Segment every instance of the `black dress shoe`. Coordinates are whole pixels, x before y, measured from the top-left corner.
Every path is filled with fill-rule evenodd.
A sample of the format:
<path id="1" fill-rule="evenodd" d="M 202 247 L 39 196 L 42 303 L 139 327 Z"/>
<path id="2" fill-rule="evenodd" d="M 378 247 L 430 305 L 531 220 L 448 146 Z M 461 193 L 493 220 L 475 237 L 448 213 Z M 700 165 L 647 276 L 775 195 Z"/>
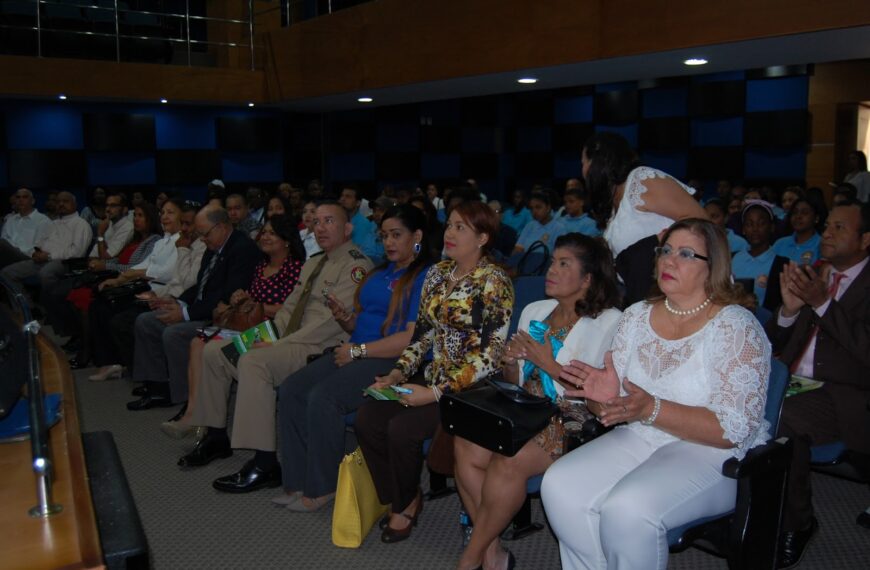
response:
<path id="1" fill-rule="evenodd" d="M 780 535 L 778 561 L 777 568 L 780 569 L 790 568 L 799 564 L 806 550 L 807 545 L 818 529 L 818 523 L 817 518 L 813 517 L 809 526 L 805 529 L 797 531 L 788 531 L 784 532 Z"/>
<path id="2" fill-rule="evenodd" d="M 126 407 L 129 411 L 136 411 L 147 410 L 153 408 L 170 407 L 174 405 L 169 397 L 158 395 L 147 394 L 140 399 L 127 403 Z"/>
<path id="3" fill-rule="evenodd" d="M 230 457 L 233 453 L 232 449 L 226 437 L 216 438 L 207 435 L 197 442 L 192 451 L 178 460 L 177 464 L 181 467 L 197 467 L 206 465 L 215 459 Z"/>
<path id="4" fill-rule="evenodd" d="M 148 394 L 148 390 L 147 386 L 143 384 L 137 387 L 132 390 L 131 395 L 135 397 L 143 397 Z"/>
<path id="5" fill-rule="evenodd" d="M 248 461 L 239 472 L 216 479 L 213 483 L 213 487 L 218 491 L 230 493 L 245 493 L 255 491 L 262 488 L 272 488 L 280 486 L 282 482 L 281 471 L 280 467 L 276 467 L 268 471 L 262 470 L 255 465 L 254 461 Z"/>

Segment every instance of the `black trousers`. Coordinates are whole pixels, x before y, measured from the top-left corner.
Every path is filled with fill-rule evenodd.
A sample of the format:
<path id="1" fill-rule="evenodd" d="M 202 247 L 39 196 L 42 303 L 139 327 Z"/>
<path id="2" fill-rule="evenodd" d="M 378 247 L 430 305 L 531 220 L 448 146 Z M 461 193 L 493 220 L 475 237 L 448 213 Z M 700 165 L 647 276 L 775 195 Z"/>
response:
<path id="1" fill-rule="evenodd" d="M 356 434 L 375 486 L 381 503 L 392 505 L 392 512 L 400 513 L 417 497 L 423 461 L 422 445 L 425 440 L 432 437 L 440 420 L 438 405 L 434 403 L 424 406 L 406 408 L 394 401 L 374 401 L 366 403 L 358 409 L 356 424 Z"/>
<path id="2" fill-rule="evenodd" d="M 120 364 L 127 367 L 132 367 L 135 341 L 134 332 L 134 327 L 137 316 L 148 309 L 147 305 L 136 304 L 118 311 L 100 297 L 96 297 L 90 306 L 89 311 L 90 326 L 89 331 L 89 339 L 93 361 L 96 366 L 104 366 L 112 364 Z"/>

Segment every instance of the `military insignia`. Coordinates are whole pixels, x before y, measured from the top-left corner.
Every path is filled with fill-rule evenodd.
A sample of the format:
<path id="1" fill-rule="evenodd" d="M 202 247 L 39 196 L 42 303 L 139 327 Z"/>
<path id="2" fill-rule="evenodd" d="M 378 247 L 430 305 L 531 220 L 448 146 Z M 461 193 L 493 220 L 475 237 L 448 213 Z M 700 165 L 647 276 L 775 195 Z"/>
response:
<path id="1" fill-rule="evenodd" d="M 813 255 L 813 251 L 809 250 L 804 252 L 801 255 L 801 260 L 802 264 L 808 264 L 812 261 Z"/>
<path id="2" fill-rule="evenodd" d="M 756 285 L 761 288 L 766 288 L 768 281 L 768 276 L 763 274 L 759 275 L 756 279 Z"/>
<path id="3" fill-rule="evenodd" d="M 363 267 L 359 266 L 354 266 L 351 271 L 351 279 L 356 283 L 360 283 L 366 275 L 366 271 Z"/>
<path id="4" fill-rule="evenodd" d="M 366 257 L 363 253 L 356 249 L 350 249 L 348 252 L 350 256 L 354 258 L 354 259 L 361 260 L 366 259 Z"/>

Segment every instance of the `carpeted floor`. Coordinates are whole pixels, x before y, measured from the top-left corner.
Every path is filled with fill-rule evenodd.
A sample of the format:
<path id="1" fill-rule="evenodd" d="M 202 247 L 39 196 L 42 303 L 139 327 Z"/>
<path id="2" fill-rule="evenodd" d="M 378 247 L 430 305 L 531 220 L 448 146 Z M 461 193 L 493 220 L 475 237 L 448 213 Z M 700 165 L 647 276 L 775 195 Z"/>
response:
<path id="1" fill-rule="evenodd" d="M 93 370 L 81 370 L 75 373 L 83 431 L 109 430 L 113 433 L 148 537 L 154 569 L 294 568 L 305 569 L 372 568 L 453 569 L 462 549 L 458 522 L 458 500 L 455 495 L 426 503 L 419 525 L 410 540 L 394 545 L 381 544 L 377 530 L 372 532 L 359 550 L 340 549 L 331 544 L 331 507 L 312 514 L 294 513 L 269 503 L 278 490 L 265 490 L 236 497 L 215 492 L 210 483 L 215 478 L 238 470 L 252 452 L 238 452 L 232 457 L 193 471 L 180 471 L 175 461 L 192 446 L 192 440 L 175 441 L 162 434 L 158 425 L 174 414 L 176 408 L 135 412 L 125 410 L 133 384 L 126 379 L 97 383 L 86 380 Z M 870 502 L 868 487 L 815 474 L 814 482 L 821 530 L 810 547 L 800 568 L 825 570 L 870 568 L 870 531 L 858 527 L 853 520 Z M 556 541 L 547 529 L 519 541 L 507 543 L 516 556 L 518 569 L 554 569 L 560 566 Z M 726 563 L 701 552 L 692 550 L 671 557 L 669 569 L 726 569 Z M 534 501 L 534 519 L 544 521 L 539 501 Z"/>

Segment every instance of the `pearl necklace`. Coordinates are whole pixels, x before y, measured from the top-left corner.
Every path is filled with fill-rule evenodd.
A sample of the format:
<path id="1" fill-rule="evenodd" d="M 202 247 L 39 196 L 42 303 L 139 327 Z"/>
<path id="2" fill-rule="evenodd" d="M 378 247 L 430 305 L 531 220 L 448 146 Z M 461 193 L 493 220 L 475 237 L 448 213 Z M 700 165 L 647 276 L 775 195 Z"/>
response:
<path id="1" fill-rule="evenodd" d="M 664 304 L 667 311 L 675 315 L 682 316 L 688 316 L 693 315 L 697 313 L 710 304 L 711 298 L 708 297 L 703 303 L 696 307 L 692 309 L 686 310 L 681 310 L 675 309 L 670 305 L 668 297 L 664 299 Z"/>
<path id="2" fill-rule="evenodd" d="M 474 267 L 470 270 L 464 274 L 457 278 L 455 274 L 457 266 L 458 265 L 454 265 L 454 266 L 450 273 L 449 274 L 449 278 L 451 282 L 456 282 L 464 278 L 470 274 L 474 269 Z"/>

